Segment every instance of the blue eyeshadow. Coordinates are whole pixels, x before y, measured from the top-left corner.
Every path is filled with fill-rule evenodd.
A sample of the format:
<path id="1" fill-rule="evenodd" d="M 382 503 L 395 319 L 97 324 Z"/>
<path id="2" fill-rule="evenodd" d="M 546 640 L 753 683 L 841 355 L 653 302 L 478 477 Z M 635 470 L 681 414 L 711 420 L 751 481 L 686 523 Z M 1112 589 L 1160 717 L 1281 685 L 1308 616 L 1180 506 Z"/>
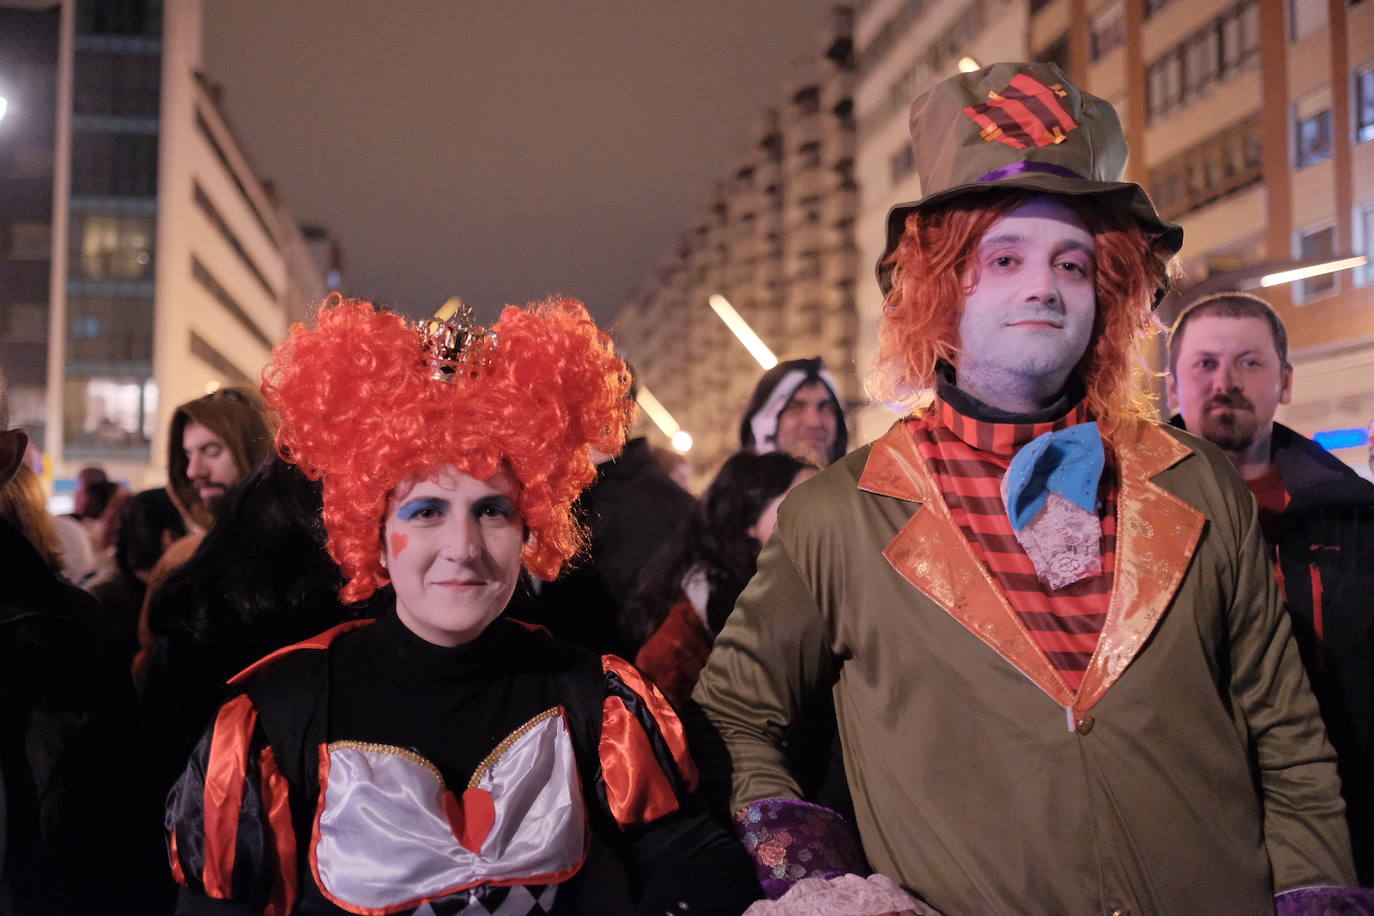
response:
<path id="1" fill-rule="evenodd" d="M 443 513 L 448 509 L 448 501 L 437 498 L 421 498 L 406 503 L 397 510 L 397 517 L 403 521 L 409 521 L 422 511 L 433 510 Z"/>

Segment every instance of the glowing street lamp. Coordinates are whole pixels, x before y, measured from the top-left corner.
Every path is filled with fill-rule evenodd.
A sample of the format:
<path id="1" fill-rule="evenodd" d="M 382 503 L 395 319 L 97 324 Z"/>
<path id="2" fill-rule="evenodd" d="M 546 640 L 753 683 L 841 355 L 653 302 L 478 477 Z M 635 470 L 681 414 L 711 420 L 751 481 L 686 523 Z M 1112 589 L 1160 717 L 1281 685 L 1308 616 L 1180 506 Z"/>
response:
<path id="1" fill-rule="evenodd" d="M 712 294 L 708 301 L 710 306 L 727 327 L 756 360 L 763 369 L 768 370 L 777 365 L 778 359 L 722 294 Z"/>
<path id="2" fill-rule="evenodd" d="M 692 437 L 683 429 L 661 403 L 641 381 L 637 381 L 637 403 L 670 441 L 674 449 L 680 453 L 686 453 L 692 446 Z"/>
<path id="3" fill-rule="evenodd" d="M 1259 285 L 1266 288 L 1346 270 L 1365 265 L 1369 261 L 1365 255 L 1334 260 L 1303 267 L 1266 274 L 1260 278 Z"/>
<path id="4" fill-rule="evenodd" d="M 3 120 L 8 106 L 8 101 L 4 96 L 0 96 L 0 120 Z"/>
<path id="5" fill-rule="evenodd" d="M 964 56 L 958 62 L 957 67 L 961 73 L 969 73 L 981 69 L 981 64 L 974 58 L 970 56 Z"/>

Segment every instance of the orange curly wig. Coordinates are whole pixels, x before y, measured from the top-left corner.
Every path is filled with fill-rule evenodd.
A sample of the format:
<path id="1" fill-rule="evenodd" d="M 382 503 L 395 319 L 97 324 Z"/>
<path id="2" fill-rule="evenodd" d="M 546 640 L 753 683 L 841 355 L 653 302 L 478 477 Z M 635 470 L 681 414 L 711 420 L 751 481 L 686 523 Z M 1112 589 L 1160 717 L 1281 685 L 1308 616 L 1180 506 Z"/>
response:
<path id="1" fill-rule="evenodd" d="M 390 493 L 399 484 L 448 463 L 477 479 L 487 479 L 506 463 L 520 483 L 519 507 L 528 532 L 522 560 L 535 576 L 551 580 L 582 545 L 584 534 L 569 510 L 574 500 L 596 475 L 590 449 L 617 454 L 635 417 L 628 371 L 579 301 L 556 297 L 522 308 L 507 307 L 494 327 L 498 339 L 485 364 L 449 383 L 432 379 L 416 327 L 401 316 L 334 294 L 321 305 L 315 329 L 295 325 L 264 373 L 263 394 L 281 422 L 275 438 L 279 452 L 313 479 L 323 478 L 323 513 L 330 553 L 344 574 L 343 601 L 360 602 L 389 581 L 381 562 L 381 532 Z"/>
<path id="2" fill-rule="evenodd" d="M 1034 191 L 1011 191 L 1003 195 L 985 194 L 909 216 L 900 242 L 888 262 L 893 265 L 893 285 L 886 298 L 879 326 L 879 349 L 870 385 L 876 395 L 894 404 L 911 404 L 918 395 L 935 387 L 937 363 L 945 361 L 957 366 L 960 306 L 978 282 L 972 268 L 978 244 L 989 229 L 1010 212 L 1037 195 Z M 1176 269 L 1171 255 L 1130 214 L 1083 197 L 1064 196 L 1059 199 L 1076 213 L 1094 238 L 1096 313 L 1092 341 L 1076 371 L 1085 388 L 1088 407 L 1109 439 L 1124 419 L 1149 416 L 1149 398 L 1133 383 L 1132 370 L 1143 363 L 1141 344 L 1160 330 L 1151 313 L 1155 292 L 1166 286 Z"/>

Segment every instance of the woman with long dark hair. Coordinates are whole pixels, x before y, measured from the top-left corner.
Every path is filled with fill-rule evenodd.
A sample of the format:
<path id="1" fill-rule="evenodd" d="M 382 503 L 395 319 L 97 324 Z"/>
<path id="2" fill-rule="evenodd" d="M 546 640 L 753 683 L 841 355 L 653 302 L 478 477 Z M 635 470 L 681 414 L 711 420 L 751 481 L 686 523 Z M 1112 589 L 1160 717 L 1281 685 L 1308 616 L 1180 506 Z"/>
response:
<path id="1" fill-rule="evenodd" d="M 637 647 L 636 664 L 677 705 L 688 697 L 709 652 L 714 636 L 723 626 L 740 592 L 755 572 L 758 553 L 772 531 L 780 502 L 791 488 L 816 472 L 816 468 L 787 453 L 776 452 L 760 455 L 741 451 L 727 460 L 715 477 L 686 525 L 646 570 L 628 607 L 625 625 L 628 644 Z"/>

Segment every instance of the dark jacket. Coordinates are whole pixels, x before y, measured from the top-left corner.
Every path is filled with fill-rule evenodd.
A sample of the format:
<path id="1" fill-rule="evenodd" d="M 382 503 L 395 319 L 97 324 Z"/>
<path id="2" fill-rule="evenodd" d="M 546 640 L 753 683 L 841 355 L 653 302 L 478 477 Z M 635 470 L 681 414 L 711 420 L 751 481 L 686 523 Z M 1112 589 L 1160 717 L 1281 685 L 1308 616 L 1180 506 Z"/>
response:
<path id="1" fill-rule="evenodd" d="M 1315 442 L 1276 422 L 1272 434 L 1272 459 L 1291 498 L 1283 514 L 1276 541 L 1269 544 L 1276 556 L 1296 640 L 1337 756 L 1360 883 L 1374 886 L 1374 487 Z M 1182 418 L 1175 416 L 1172 424 L 1183 429 Z"/>
<path id="2" fill-rule="evenodd" d="M 574 510 L 590 532 L 588 551 L 573 560 L 558 580 L 543 584 L 536 603 L 518 595 L 510 613 L 519 619 L 542 624 L 560 639 L 603 653 L 629 654 L 620 635 L 620 612 L 647 562 L 686 520 L 696 500 L 670 478 L 654 457 L 646 438 L 631 439 L 617 458 L 599 465 L 597 480 L 583 492 Z"/>
<path id="3" fill-rule="evenodd" d="M 1374 487 L 1316 443 L 1276 422 L 1273 432 L 1273 460 L 1292 499 L 1285 511 L 1276 550 L 1294 631 L 1337 754 L 1361 884 L 1374 884 Z"/>
<path id="4" fill-rule="evenodd" d="M 157 802 L 149 793 L 142 761 L 135 756 L 145 744 L 136 733 L 127 649 L 131 635 L 90 596 L 58 578 L 19 531 L 0 520 L 0 562 L 5 572 L 0 597 L 0 914 L 156 913 L 159 890 L 170 891 L 158 833 Z"/>

